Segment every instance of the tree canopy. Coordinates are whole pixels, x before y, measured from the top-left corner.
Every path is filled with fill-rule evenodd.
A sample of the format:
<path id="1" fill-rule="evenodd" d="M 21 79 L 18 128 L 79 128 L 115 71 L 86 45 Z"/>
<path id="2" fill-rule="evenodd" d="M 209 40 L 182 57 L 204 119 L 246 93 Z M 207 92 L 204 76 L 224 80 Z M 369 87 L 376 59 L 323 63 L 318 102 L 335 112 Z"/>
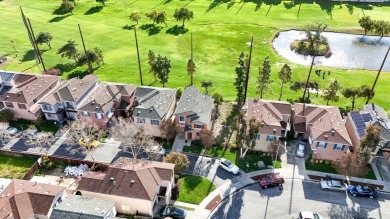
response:
<path id="1" fill-rule="evenodd" d="M 76 63 L 77 62 L 77 58 L 79 55 L 77 48 L 76 49 L 77 45 L 74 40 L 68 40 L 67 43 L 58 49 L 57 54 L 60 54 L 62 58 L 65 57 L 69 59 L 74 59 Z"/>
<path id="2" fill-rule="evenodd" d="M 167 156 L 166 155 L 163 159 L 164 162 L 169 163 L 175 164 L 175 165 L 174 169 L 175 173 L 179 173 L 183 171 L 184 169 L 188 167 L 189 163 L 190 163 L 188 158 L 187 155 L 179 152 L 173 151 L 174 152 L 170 152 Z"/>
<path id="3" fill-rule="evenodd" d="M 130 20 L 134 21 L 134 23 L 135 21 L 137 25 L 139 21 L 139 20 L 141 17 L 141 15 L 137 12 L 132 12 L 129 16 Z"/>
<path id="4" fill-rule="evenodd" d="M 350 98 L 352 101 L 352 109 L 356 108 L 355 107 L 355 101 L 357 98 L 366 97 L 371 93 L 371 89 L 366 85 L 362 85 L 362 86 L 355 88 L 348 88 L 348 87 L 342 90 L 342 95 L 346 98 Z"/>
<path id="5" fill-rule="evenodd" d="M 71 13 L 73 16 L 73 12 L 72 12 L 74 9 L 75 5 L 74 1 L 64 0 L 62 0 L 61 7 L 60 5 L 60 10 L 64 13 Z"/>
<path id="6" fill-rule="evenodd" d="M 167 26 L 166 21 L 167 19 L 165 11 L 159 12 L 158 12 L 154 10 L 150 12 L 145 14 L 145 16 L 149 18 L 149 19 L 153 21 L 153 25 L 155 23 L 160 24 L 164 23 L 165 25 L 166 26 Z"/>
<path id="7" fill-rule="evenodd" d="M 205 80 L 201 82 L 201 87 L 205 88 L 205 90 L 206 92 L 204 93 L 208 94 L 209 92 L 208 93 L 208 88 L 213 86 L 213 84 L 212 80 L 205 81 Z"/>
<path id="8" fill-rule="evenodd" d="M 365 34 L 366 36 L 367 32 L 372 31 L 374 28 L 374 21 L 369 17 L 371 16 L 364 16 L 360 18 L 359 21 L 360 26 L 364 29 Z"/>
<path id="9" fill-rule="evenodd" d="M 7 122 L 7 123 L 13 120 L 14 119 L 14 115 L 13 112 L 12 112 L 8 109 L 4 109 L 0 111 L 0 122 Z"/>
<path id="10" fill-rule="evenodd" d="M 194 73 L 196 71 L 196 67 L 195 62 L 191 59 L 189 59 L 187 63 L 187 71 L 190 77 L 190 86 L 192 86 L 193 85 Z"/>
<path id="11" fill-rule="evenodd" d="M 237 94 L 237 100 L 238 106 L 242 107 L 241 106 L 241 104 L 245 101 L 244 98 L 245 87 L 246 79 L 246 72 L 245 72 L 247 68 L 247 61 L 245 57 L 244 52 L 241 52 L 238 58 L 238 66 L 235 68 L 236 76 L 234 84 L 235 88 L 236 86 Z"/>
<path id="12" fill-rule="evenodd" d="M 325 88 L 322 97 L 323 95 L 323 99 L 327 101 L 327 105 L 329 105 L 329 101 L 332 101 L 337 102 L 339 99 L 339 93 L 338 95 L 339 88 L 339 84 L 337 79 L 336 79 L 332 81 L 331 81 L 329 85 Z"/>
<path id="13" fill-rule="evenodd" d="M 170 61 L 167 57 L 162 57 L 159 53 L 154 64 L 155 66 L 154 68 L 156 72 L 156 75 L 163 87 L 165 87 L 165 84 L 168 82 L 170 70 L 171 66 Z"/>
<path id="14" fill-rule="evenodd" d="M 50 40 L 51 41 L 53 37 L 52 36 L 49 32 L 41 32 L 37 35 L 36 39 L 36 43 L 41 45 L 45 43 L 45 45 L 46 43 L 51 50 Z"/>
<path id="15" fill-rule="evenodd" d="M 270 85 L 273 81 L 271 78 L 271 67 L 269 59 L 269 56 L 266 56 L 264 62 L 263 61 L 263 66 L 259 67 L 259 74 L 257 80 L 257 87 L 261 100 L 263 97 L 263 93 L 265 90 L 271 92 L 272 92 Z"/>
<path id="16" fill-rule="evenodd" d="M 366 128 L 366 133 L 360 140 L 360 148 L 359 148 L 366 158 L 368 161 L 368 159 L 373 148 L 374 148 L 379 144 L 380 140 L 380 126 L 371 124 L 369 124 Z"/>
<path id="17" fill-rule="evenodd" d="M 278 76 L 281 81 L 281 86 L 279 98 L 280 101 L 283 94 L 283 90 L 284 84 L 290 82 L 292 77 L 291 78 L 292 74 L 291 69 L 288 64 L 284 64 L 278 74 Z"/>
<path id="18" fill-rule="evenodd" d="M 184 8 L 178 8 L 175 10 L 174 17 L 177 21 L 182 21 L 182 27 L 186 26 L 185 25 L 185 21 L 188 20 L 193 19 L 193 11 L 188 10 L 190 9 Z"/>

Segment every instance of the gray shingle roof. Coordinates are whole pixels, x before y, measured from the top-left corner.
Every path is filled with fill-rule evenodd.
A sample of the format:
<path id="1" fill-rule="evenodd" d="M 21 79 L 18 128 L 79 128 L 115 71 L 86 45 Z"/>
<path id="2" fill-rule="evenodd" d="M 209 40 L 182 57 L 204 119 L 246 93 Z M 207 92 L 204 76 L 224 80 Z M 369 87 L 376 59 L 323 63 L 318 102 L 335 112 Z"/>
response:
<path id="1" fill-rule="evenodd" d="M 206 95 L 199 92 L 197 88 L 193 86 L 189 86 L 184 90 L 178 103 L 174 115 L 179 114 L 187 112 L 194 112 L 198 118 L 193 121 L 198 121 L 204 123 L 204 124 L 208 124 L 210 120 L 213 108 L 214 99 L 209 96 Z"/>
<path id="2" fill-rule="evenodd" d="M 5 72 L 1 71 L 0 74 L 0 83 L 5 82 L 10 82 L 13 78 L 15 75 L 15 73 L 7 72 Z"/>
<path id="3" fill-rule="evenodd" d="M 85 219 L 104 219 L 115 204 L 115 202 L 110 200 L 101 199 L 90 197 L 74 195 L 69 196 L 62 202 L 54 208 L 52 213 L 49 219 L 72 219 L 76 218 Z"/>
<path id="4" fill-rule="evenodd" d="M 382 143 L 385 143 L 390 141 L 390 120 L 387 115 L 387 114 L 383 108 L 378 105 L 374 104 L 368 104 L 364 106 L 364 109 L 370 113 L 372 118 L 373 118 L 373 122 L 371 122 L 375 125 L 379 125 L 381 129 L 380 131 L 380 135 Z M 359 112 L 363 112 L 365 111 L 361 111 Z"/>
<path id="5" fill-rule="evenodd" d="M 158 120 L 164 119 L 171 105 L 174 104 L 176 92 L 176 89 L 160 88 L 150 87 L 144 86 L 140 86 L 135 90 L 136 105 L 133 115 L 136 117 L 146 118 L 153 119 L 160 119 Z"/>

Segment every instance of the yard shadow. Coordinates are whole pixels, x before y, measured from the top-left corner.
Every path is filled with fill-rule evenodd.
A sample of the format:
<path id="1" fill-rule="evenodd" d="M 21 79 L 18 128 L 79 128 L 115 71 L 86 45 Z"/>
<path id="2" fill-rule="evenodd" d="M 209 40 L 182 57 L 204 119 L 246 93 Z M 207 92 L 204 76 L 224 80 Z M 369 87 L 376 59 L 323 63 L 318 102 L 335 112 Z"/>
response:
<path id="1" fill-rule="evenodd" d="M 68 15 L 58 16 L 53 18 L 48 21 L 50 23 L 59 22 L 66 18 L 70 16 L 70 14 L 66 14 Z"/>
<path id="2" fill-rule="evenodd" d="M 180 179 L 180 180 L 184 182 L 187 185 L 185 186 L 191 190 L 194 190 L 198 185 L 202 183 L 202 177 L 186 176 Z"/>
<path id="3" fill-rule="evenodd" d="M 346 198 L 347 200 L 347 195 L 344 191 L 343 193 L 337 192 L 332 192 L 331 191 L 332 195 L 329 195 L 330 192 L 319 189 L 318 188 L 318 183 L 311 182 L 305 181 L 301 181 L 302 185 L 305 199 L 327 203 L 343 205 L 347 205 Z"/>
<path id="4" fill-rule="evenodd" d="M 351 208 L 347 207 L 349 206 L 345 206 L 333 204 L 332 205 L 328 207 L 328 211 L 327 212 L 329 217 L 332 218 L 351 218 L 352 216 L 360 218 L 368 218 L 368 210 L 366 209 L 361 209 L 358 205 L 356 210 L 354 207 L 357 207 L 355 206 L 354 206 Z"/>
<path id="5" fill-rule="evenodd" d="M 167 4 L 173 1 L 171 0 L 164 0 L 166 1 L 162 4 Z"/>
<path id="6" fill-rule="evenodd" d="M 139 28 L 143 30 L 147 31 L 149 36 L 155 35 L 159 33 L 161 31 L 162 27 L 158 26 L 157 26 L 154 24 L 143 24 L 145 25 L 141 25 Z"/>
<path id="7" fill-rule="evenodd" d="M 31 61 L 35 59 L 35 51 L 32 49 L 30 50 L 25 53 L 20 61 L 22 62 Z"/>
<path id="8" fill-rule="evenodd" d="M 83 159 L 87 156 L 87 152 L 84 147 L 80 147 L 79 145 L 72 145 L 65 143 L 64 142 L 53 154 L 53 156 L 67 157 L 79 159 Z"/>
<path id="9" fill-rule="evenodd" d="M 61 74 L 65 72 L 69 72 L 76 68 L 77 66 L 73 63 L 68 63 L 64 64 L 57 64 L 53 67 L 60 70 L 61 72 Z"/>
<path id="10" fill-rule="evenodd" d="M 67 79 L 69 79 L 77 77 L 82 78 L 88 74 L 88 70 L 83 71 L 79 70 L 77 70 L 71 73 L 67 76 Z"/>
<path id="11" fill-rule="evenodd" d="M 133 30 L 134 29 L 136 25 L 135 24 L 131 25 L 125 24 L 127 25 L 122 26 L 122 29 L 125 30 Z"/>
<path id="12" fill-rule="evenodd" d="M 207 13 L 218 6 L 222 4 L 229 3 L 233 2 L 231 1 L 233 0 L 213 0 L 206 11 L 205 14 Z M 234 6 L 234 3 L 233 4 Z"/>
<path id="13" fill-rule="evenodd" d="M 181 26 L 176 25 L 172 27 L 167 30 L 166 33 L 169 34 L 177 36 L 181 34 L 184 34 L 188 32 L 188 29 L 182 26 Z"/>
<path id="14" fill-rule="evenodd" d="M 57 15 L 63 15 L 69 13 L 67 12 L 60 6 L 61 7 L 59 7 L 52 12 L 52 14 Z"/>
<path id="15" fill-rule="evenodd" d="M 103 6 L 95 6 L 93 7 L 92 7 L 87 11 L 83 14 L 85 15 L 90 15 L 100 12 L 103 8 Z"/>

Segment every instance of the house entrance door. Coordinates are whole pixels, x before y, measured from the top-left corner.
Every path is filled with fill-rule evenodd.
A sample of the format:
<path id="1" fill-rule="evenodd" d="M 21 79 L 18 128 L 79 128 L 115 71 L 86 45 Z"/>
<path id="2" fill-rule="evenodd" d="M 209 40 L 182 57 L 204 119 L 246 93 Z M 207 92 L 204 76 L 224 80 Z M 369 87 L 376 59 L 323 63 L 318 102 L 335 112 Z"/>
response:
<path id="1" fill-rule="evenodd" d="M 192 140 L 192 133 L 190 132 L 188 132 L 188 136 L 187 134 L 188 140 Z"/>

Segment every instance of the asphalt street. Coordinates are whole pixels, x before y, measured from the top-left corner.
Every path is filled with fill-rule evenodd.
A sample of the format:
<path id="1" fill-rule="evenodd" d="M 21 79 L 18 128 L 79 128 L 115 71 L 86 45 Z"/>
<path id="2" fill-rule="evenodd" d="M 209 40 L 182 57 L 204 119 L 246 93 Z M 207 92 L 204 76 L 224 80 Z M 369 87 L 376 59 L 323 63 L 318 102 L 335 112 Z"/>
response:
<path id="1" fill-rule="evenodd" d="M 349 196 L 345 193 L 329 191 L 324 191 L 319 188 L 318 182 L 296 180 L 286 179 L 286 182 L 281 189 L 277 187 L 266 189 L 264 190 L 256 183 L 243 189 L 221 202 L 217 208 L 213 212 L 210 218 L 214 219 L 218 219 L 222 218 L 227 219 L 249 218 L 254 219 L 284 219 L 297 218 L 300 211 L 309 211 L 319 213 L 323 218 L 340 219 L 350 219 L 354 216 L 363 216 L 378 219 L 386 219 L 390 218 L 390 194 L 386 193 L 379 193 L 378 198 L 373 199 Z"/>

